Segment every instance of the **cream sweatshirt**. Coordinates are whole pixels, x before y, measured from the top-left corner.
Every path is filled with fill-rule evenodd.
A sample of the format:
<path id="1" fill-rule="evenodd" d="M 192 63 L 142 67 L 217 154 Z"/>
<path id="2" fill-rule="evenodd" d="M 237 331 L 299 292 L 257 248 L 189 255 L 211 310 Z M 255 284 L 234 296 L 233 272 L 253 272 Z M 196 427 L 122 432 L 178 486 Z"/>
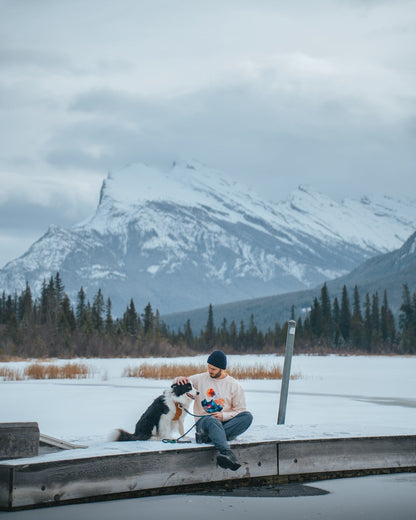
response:
<path id="1" fill-rule="evenodd" d="M 199 415 L 208 415 L 213 412 L 218 411 L 223 413 L 223 422 L 227 421 L 242 412 L 246 410 L 246 402 L 243 389 L 238 381 L 227 374 L 225 378 L 221 379 L 217 379 L 211 378 L 208 372 L 197 374 L 187 377 L 199 393 L 194 402 L 194 414 Z"/>

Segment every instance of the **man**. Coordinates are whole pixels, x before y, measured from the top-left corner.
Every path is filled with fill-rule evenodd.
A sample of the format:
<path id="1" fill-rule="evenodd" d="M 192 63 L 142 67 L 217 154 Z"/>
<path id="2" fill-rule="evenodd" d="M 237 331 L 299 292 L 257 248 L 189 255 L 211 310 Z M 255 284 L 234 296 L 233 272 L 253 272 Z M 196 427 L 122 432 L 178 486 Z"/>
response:
<path id="1" fill-rule="evenodd" d="M 226 355 L 218 350 L 211 353 L 207 360 L 208 368 L 207 372 L 186 377 L 180 376 L 176 380 L 179 385 L 189 382 L 200 392 L 194 403 L 194 415 L 204 415 L 196 423 L 196 443 L 213 443 L 218 451 L 217 462 L 220 467 L 235 471 L 241 466 L 229 446 L 228 441 L 234 439 L 249 428 L 253 419 L 252 414 L 246 410 L 246 404 L 244 392 L 239 382 L 226 373 L 227 361 Z"/>

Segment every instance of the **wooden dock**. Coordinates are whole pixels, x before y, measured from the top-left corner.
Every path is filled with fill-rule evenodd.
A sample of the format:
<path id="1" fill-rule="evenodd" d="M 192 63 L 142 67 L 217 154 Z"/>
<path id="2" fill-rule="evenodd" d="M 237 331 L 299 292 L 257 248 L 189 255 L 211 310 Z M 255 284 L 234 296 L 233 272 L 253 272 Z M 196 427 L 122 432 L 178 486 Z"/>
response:
<path id="1" fill-rule="evenodd" d="M 233 487 L 263 482 L 279 483 L 297 480 L 304 481 L 319 479 L 403 471 L 416 472 L 416 435 L 398 435 L 398 436 L 269 441 L 250 443 L 234 443 L 232 447 L 242 465 L 235 473 L 216 466 L 216 450 L 210 445 L 172 445 L 170 449 L 89 456 L 89 449 L 74 449 L 60 458 L 52 455 L 22 459 L 0 461 L 0 509 L 11 511 L 19 509 L 78 502 L 171 493 L 185 493 L 191 490 L 217 486 Z"/>

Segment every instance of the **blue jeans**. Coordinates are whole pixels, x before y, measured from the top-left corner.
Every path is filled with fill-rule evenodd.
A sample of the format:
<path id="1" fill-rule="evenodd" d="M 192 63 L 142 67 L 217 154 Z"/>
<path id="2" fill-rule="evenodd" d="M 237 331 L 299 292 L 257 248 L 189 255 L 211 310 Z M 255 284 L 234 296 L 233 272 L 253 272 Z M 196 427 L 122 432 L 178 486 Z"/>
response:
<path id="1" fill-rule="evenodd" d="M 246 431 L 252 423 L 253 417 L 251 413 L 246 411 L 240 413 L 231 419 L 225 422 L 222 422 L 212 416 L 205 416 L 198 421 L 196 425 L 196 438 L 198 443 L 213 443 L 215 447 L 218 451 L 224 451 L 230 449 L 227 441 L 235 439 L 239 435 Z"/>

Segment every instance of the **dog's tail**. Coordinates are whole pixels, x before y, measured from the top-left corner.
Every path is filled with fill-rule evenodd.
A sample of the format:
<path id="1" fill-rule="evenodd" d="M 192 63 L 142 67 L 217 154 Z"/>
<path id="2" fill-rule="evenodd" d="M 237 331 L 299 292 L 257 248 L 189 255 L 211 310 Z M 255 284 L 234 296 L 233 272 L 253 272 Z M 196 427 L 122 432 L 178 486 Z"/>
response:
<path id="1" fill-rule="evenodd" d="M 134 441 L 139 439 L 135 436 L 135 435 L 125 431 L 126 430 L 118 429 L 114 434 L 113 441 Z"/>

